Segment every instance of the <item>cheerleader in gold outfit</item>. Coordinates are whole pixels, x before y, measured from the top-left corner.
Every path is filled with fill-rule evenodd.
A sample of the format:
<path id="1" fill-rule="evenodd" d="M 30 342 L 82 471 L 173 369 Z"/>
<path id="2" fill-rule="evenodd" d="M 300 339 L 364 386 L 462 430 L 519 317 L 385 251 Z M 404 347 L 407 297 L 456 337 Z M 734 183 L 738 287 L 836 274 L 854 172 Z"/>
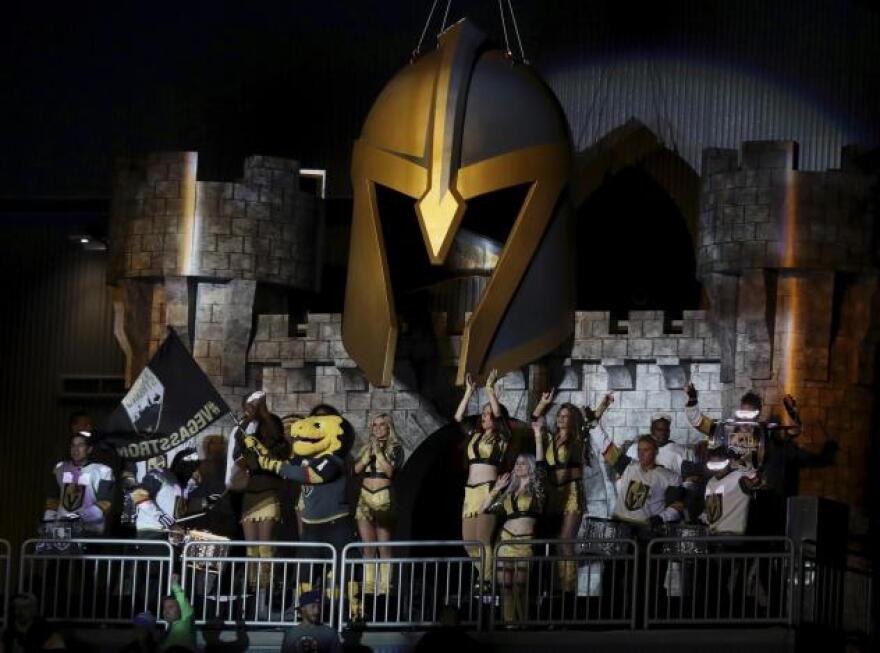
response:
<path id="1" fill-rule="evenodd" d="M 367 442 L 356 459 L 354 470 L 355 474 L 364 474 L 356 510 L 356 517 L 359 534 L 363 542 L 386 542 L 391 539 L 394 520 L 394 511 L 392 499 L 392 479 L 404 463 L 404 451 L 397 437 L 391 417 L 384 413 L 376 416 L 372 421 L 370 435 Z M 376 565 L 366 563 L 364 579 L 366 593 L 388 594 L 390 582 L 390 566 L 386 564 L 379 566 L 379 584 L 376 592 Z M 379 558 L 391 558 L 391 548 L 379 546 Z M 365 558 L 375 557 L 376 549 L 368 547 L 364 549 Z"/>
<path id="2" fill-rule="evenodd" d="M 464 540 L 479 541 L 483 543 L 484 554 L 483 567 L 480 571 L 484 586 L 492 570 L 491 547 L 496 517 L 492 514 L 484 513 L 482 508 L 498 475 L 511 435 L 506 410 L 498 401 L 494 387 L 497 380 L 497 370 L 492 370 L 488 375 L 485 388 L 488 400 L 477 418 L 465 420 L 465 412 L 476 387 L 471 375 L 467 374 L 465 392 L 454 418 L 462 426 L 467 438 L 466 452 L 468 465 L 468 475 L 462 513 L 462 536 Z M 475 558 L 479 556 L 479 550 L 469 546 L 468 554 Z"/>
<path id="3" fill-rule="evenodd" d="M 583 413 L 575 404 L 563 403 L 555 415 L 555 431 L 549 430 L 543 435 L 543 440 L 548 476 L 546 513 L 548 518 L 549 536 L 555 539 L 570 540 L 576 538 L 584 512 L 583 466 L 589 463 L 589 429 L 601 416 L 610 404 L 612 397 L 606 396 L 594 412 L 588 406 Z M 576 586 L 577 568 L 573 561 L 560 561 L 557 565 L 560 589 L 564 592 L 573 592 Z M 542 416 L 553 402 L 554 390 L 543 394 L 532 415 L 533 419 L 543 421 Z M 573 556 L 572 544 L 560 544 L 558 548 L 561 556 Z"/>
<path id="4" fill-rule="evenodd" d="M 502 613 L 505 624 L 528 618 L 528 607 L 525 586 L 529 571 L 529 561 L 516 558 L 526 558 L 532 555 L 531 545 L 516 542 L 534 538 L 537 521 L 544 509 L 547 466 L 544 458 L 542 425 L 540 420 L 533 424 L 536 454 L 519 454 L 512 472 L 503 474 L 497 479 L 491 492 L 484 503 L 482 512 L 499 516 L 504 519 L 500 537 L 502 544 L 499 548 L 497 581 L 501 587 L 502 599 Z"/>

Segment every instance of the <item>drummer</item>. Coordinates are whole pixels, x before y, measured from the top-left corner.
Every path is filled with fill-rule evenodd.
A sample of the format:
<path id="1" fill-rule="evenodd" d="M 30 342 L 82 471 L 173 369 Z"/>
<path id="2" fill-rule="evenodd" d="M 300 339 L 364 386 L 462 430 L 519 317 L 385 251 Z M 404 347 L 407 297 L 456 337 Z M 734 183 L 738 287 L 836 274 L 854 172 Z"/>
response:
<path id="1" fill-rule="evenodd" d="M 707 483 L 705 491 L 705 509 L 700 519 L 708 525 L 710 535 L 745 535 L 752 493 L 761 483 L 759 474 L 753 469 L 739 467 L 735 468 L 733 464 L 736 460 L 736 454 L 723 446 L 709 450 L 707 466 L 712 475 Z"/>
<path id="2" fill-rule="evenodd" d="M 183 515 L 184 505 L 182 489 L 175 475 L 167 467 L 166 454 L 161 454 L 147 460 L 147 472 L 139 484 L 130 492 L 136 509 L 136 529 L 138 539 L 156 539 L 165 537 L 166 533 L 174 527 L 177 519 Z"/>
<path id="3" fill-rule="evenodd" d="M 656 463 L 658 448 L 656 441 L 650 436 L 642 436 L 637 443 L 637 452 L 638 460 L 630 463 L 625 469 L 621 477 L 617 482 L 617 500 L 613 516 L 619 520 L 643 526 L 658 526 L 664 523 L 678 522 L 681 518 L 684 510 L 680 476 L 674 472 Z"/>

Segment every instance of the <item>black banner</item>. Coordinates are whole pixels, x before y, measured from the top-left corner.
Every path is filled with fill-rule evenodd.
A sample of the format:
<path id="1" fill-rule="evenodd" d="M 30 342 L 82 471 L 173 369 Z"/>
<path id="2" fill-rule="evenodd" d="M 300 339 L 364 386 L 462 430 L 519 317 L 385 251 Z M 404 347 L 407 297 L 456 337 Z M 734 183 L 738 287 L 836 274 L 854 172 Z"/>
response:
<path id="1" fill-rule="evenodd" d="M 95 434 L 96 444 L 106 448 L 112 448 L 125 460 L 140 461 L 169 452 L 188 440 L 231 410 L 196 363 L 173 329 L 169 329 L 168 335 L 148 364 L 135 381 L 117 409 L 103 421 Z"/>

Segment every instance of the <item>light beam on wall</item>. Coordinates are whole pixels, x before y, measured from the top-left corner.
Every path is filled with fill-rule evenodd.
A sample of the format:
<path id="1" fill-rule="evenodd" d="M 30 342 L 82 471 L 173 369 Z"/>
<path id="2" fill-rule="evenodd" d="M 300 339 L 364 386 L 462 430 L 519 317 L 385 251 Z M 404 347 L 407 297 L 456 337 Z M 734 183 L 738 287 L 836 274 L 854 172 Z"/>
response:
<path id="1" fill-rule="evenodd" d="M 800 382 L 800 372 L 803 366 L 798 357 L 802 354 L 801 335 L 802 322 L 800 314 L 802 303 L 803 284 L 796 271 L 797 259 L 796 255 L 798 180 L 797 174 L 789 168 L 786 172 L 786 188 L 783 221 L 783 247 L 782 258 L 783 268 L 791 272 L 784 281 L 786 290 L 788 294 L 785 343 L 783 349 L 783 384 L 785 394 L 794 394 Z"/>
<path id="2" fill-rule="evenodd" d="M 180 249 L 178 257 L 180 275 L 188 276 L 197 275 L 199 267 L 198 257 L 199 233 L 199 223 L 196 208 L 198 152 L 185 152 L 183 171 L 181 181 L 181 222 L 179 236 L 179 245 Z"/>

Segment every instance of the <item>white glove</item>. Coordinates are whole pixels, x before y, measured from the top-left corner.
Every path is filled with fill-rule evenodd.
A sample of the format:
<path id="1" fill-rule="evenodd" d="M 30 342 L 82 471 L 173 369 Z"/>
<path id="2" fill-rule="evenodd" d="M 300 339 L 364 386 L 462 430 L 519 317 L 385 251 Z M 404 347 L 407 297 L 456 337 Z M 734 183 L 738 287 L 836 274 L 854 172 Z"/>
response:
<path id="1" fill-rule="evenodd" d="M 103 511 L 96 505 L 92 505 L 87 508 L 81 510 L 77 512 L 77 515 L 82 518 L 84 522 L 91 523 L 103 521 L 104 517 Z"/>
<path id="2" fill-rule="evenodd" d="M 57 514 L 56 510 L 46 509 L 43 514 L 42 521 L 47 522 L 53 521 L 57 519 Z"/>

